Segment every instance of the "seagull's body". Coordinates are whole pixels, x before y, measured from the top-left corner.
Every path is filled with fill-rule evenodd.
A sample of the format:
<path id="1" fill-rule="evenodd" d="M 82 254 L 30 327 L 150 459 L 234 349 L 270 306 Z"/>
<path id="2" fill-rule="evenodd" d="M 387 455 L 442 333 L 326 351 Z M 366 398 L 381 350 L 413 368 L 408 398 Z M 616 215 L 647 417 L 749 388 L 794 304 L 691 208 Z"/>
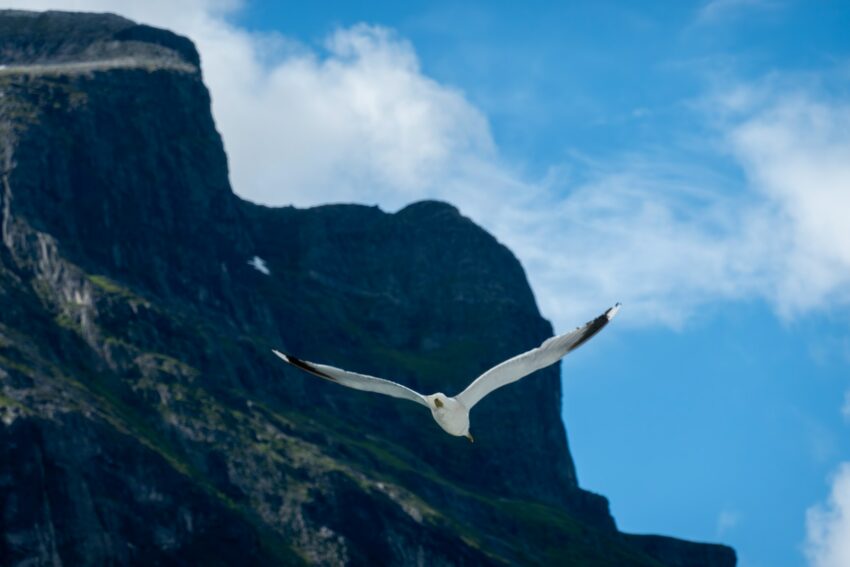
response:
<path id="1" fill-rule="evenodd" d="M 598 317 L 571 332 L 550 338 L 534 349 L 507 360 L 483 373 L 458 395 L 450 397 L 440 392 L 426 396 L 395 382 L 371 376 L 351 372 L 330 366 L 304 361 L 273 349 L 276 355 L 289 364 L 327 380 L 355 389 L 379 393 L 416 402 L 429 408 L 437 424 L 446 432 L 455 436 L 466 436 L 471 442 L 469 412 L 474 405 L 491 392 L 556 362 L 568 353 L 583 344 L 602 329 L 616 314 L 620 306 L 619 302 Z"/>
<path id="2" fill-rule="evenodd" d="M 455 397 L 448 397 L 441 393 L 437 393 L 426 397 L 430 405 L 432 416 L 441 428 L 448 433 L 455 436 L 467 436 L 472 440 L 469 431 L 470 422 L 469 417 L 469 408 Z"/>

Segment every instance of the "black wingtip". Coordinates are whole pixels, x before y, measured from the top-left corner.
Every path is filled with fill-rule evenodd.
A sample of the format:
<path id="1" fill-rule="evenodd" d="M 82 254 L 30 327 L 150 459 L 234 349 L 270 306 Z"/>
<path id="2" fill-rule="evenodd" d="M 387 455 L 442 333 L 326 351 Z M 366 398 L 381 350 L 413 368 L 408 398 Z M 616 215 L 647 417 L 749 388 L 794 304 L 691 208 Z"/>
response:
<path id="1" fill-rule="evenodd" d="M 335 382 L 338 380 L 316 368 L 310 364 L 293 356 L 282 353 L 272 348 L 272 352 L 288 363 L 302 370 L 328 380 Z"/>
<path id="2" fill-rule="evenodd" d="M 617 302 L 603 314 L 609 321 L 613 319 L 616 315 L 621 307 L 622 303 L 618 302 Z"/>
<path id="3" fill-rule="evenodd" d="M 587 323 L 583 333 L 570 350 L 574 350 L 586 342 L 604 328 L 616 314 L 620 307 L 620 303 L 617 303 L 595 319 Z"/>

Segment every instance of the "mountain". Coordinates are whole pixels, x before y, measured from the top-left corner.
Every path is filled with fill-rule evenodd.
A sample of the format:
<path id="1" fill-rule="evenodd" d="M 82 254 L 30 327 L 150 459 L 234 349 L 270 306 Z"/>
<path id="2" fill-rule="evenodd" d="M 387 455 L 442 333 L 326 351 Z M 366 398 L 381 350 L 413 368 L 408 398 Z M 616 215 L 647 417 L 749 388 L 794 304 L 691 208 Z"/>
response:
<path id="1" fill-rule="evenodd" d="M 406 402 L 344 389 L 288 368 L 269 353 L 273 346 L 307 358 L 398 380 L 419 390 L 453 393 L 496 362 L 538 344 L 553 332 L 539 312 L 521 266 L 511 252 L 448 203 L 417 202 L 393 214 L 359 205 L 331 205 L 307 209 L 263 207 L 238 199 L 229 186 L 226 156 L 214 124 L 195 49 L 187 38 L 111 15 L 1 11 L 0 16 L 0 229 L 0 565 L 186 564 L 459 565 L 524 564 L 734 566 L 735 552 L 728 547 L 618 533 L 605 498 L 579 488 L 561 416 L 560 372 L 556 366 L 488 398 L 473 410 L 474 444 L 444 434 L 426 411 Z"/>

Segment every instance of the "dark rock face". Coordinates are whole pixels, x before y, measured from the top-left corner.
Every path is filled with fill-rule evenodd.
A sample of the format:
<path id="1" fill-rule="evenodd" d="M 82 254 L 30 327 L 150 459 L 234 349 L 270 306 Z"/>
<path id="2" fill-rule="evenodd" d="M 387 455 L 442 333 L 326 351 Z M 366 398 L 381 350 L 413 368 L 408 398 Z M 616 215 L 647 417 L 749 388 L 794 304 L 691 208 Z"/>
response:
<path id="1" fill-rule="evenodd" d="M 214 127 L 194 48 L 187 39 L 115 16 L 5 11 L 0 18 L 0 214 L 0 564 L 227 564 L 476 565 L 514 563 L 605 565 L 734 565 L 731 548 L 618 533 L 604 498 L 579 489 L 561 418 L 557 367 L 491 395 L 472 412 L 474 444 L 445 435 L 422 407 L 336 387 L 283 366 L 268 352 L 272 346 L 314 360 L 398 380 L 421 391 L 455 393 L 483 370 L 540 342 L 553 331 L 540 315 L 522 269 L 510 252 L 448 204 L 422 201 L 393 214 L 362 206 L 336 205 L 311 209 L 267 208 L 238 200 L 230 190 L 222 143 Z M 248 265 L 255 255 L 267 262 L 269 275 Z"/>
<path id="2" fill-rule="evenodd" d="M 57 420 L 21 419 L 0 430 L 0 449 L 5 467 L 2 491 L 4 495 L 4 564 L 24 563 L 81 565 L 173 563 L 185 557 L 197 564 L 237 564 L 244 556 L 258 561 L 279 559 L 261 548 L 260 540 L 239 515 L 205 493 L 161 458 L 150 454 L 138 441 L 102 424 L 71 414 Z"/>

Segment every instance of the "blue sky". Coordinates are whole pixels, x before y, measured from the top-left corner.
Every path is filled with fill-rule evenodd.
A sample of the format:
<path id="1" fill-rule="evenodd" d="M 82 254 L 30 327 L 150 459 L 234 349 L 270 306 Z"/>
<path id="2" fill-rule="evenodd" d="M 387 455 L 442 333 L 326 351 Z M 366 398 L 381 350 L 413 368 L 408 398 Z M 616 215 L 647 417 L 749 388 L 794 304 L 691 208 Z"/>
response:
<path id="1" fill-rule="evenodd" d="M 257 202 L 305 205 L 342 201 L 378 204 L 391 211 L 420 198 L 449 199 L 514 250 L 528 272 L 543 313 L 563 332 L 618 301 L 625 305 L 614 325 L 564 362 L 564 413 L 581 485 L 608 496 L 618 524 L 628 532 L 665 534 L 734 545 L 743 566 L 850 566 L 850 389 L 850 66 L 850 7 L 838 1 L 730 0 L 679 2 L 297 2 L 198 0 L 128 3 L 115 0 L 26 0 L 15 7 L 109 10 L 187 34 L 198 43 L 218 125 L 225 139 L 235 192 Z"/>

